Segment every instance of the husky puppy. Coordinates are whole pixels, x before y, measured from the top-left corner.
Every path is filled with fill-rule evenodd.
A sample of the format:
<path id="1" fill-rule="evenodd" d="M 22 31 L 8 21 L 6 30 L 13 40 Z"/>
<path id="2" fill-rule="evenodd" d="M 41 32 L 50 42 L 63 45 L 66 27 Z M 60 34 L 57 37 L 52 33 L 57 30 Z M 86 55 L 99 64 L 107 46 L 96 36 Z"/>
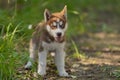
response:
<path id="1" fill-rule="evenodd" d="M 29 50 L 30 54 L 30 59 L 25 66 L 25 68 L 30 68 L 32 66 L 32 62 L 34 62 L 37 54 L 36 51 L 38 52 L 38 69 L 37 71 L 39 75 L 44 76 L 46 73 L 46 60 L 47 54 L 54 51 L 55 53 L 55 63 L 57 67 L 58 73 L 59 71 L 59 76 L 68 76 L 68 74 L 65 69 L 65 60 L 64 62 L 65 57 L 65 53 L 64 49 L 65 43 L 65 35 L 67 28 L 67 6 L 65 6 L 62 11 L 54 13 L 50 13 L 48 9 L 45 9 L 44 14 L 44 19 L 45 21 L 40 23 L 35 27 L 35 31 L 33 33 L 32 37 L 30 41 L 30 46 Z"/>

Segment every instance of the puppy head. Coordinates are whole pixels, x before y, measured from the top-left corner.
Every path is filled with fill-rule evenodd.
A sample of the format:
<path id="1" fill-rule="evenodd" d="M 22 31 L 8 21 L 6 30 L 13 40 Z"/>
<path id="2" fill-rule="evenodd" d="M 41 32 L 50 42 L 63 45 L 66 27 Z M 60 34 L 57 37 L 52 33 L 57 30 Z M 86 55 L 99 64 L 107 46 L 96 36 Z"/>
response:
<path id="1" fill-rule="evenodd" d="M 45 8 L 44 16 L 46 24 L 46 28 L 50 35 L 54 37 L 55 41 L 59 42 L 63 40 L 64 38 L 65 33 L 67 28 L 67 6 L 65 6 L 61 12 L 52 13 L 52 14 L 46 9 Z"/>

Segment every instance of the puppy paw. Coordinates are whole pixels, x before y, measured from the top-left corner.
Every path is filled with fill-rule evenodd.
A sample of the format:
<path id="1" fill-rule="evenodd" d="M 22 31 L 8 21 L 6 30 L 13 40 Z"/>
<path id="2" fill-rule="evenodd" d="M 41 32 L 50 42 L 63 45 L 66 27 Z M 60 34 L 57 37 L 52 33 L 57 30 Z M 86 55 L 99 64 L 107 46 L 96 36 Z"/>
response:
<path id="1" fill-rule="evenodd" d="M 32 65 L 32 64 L 33 63 L 29 62 L 23 67 L 26 69 L 31 69 Z"/>
<path id="2" fill-rule="evenodd" d="M 39 69 L 37 73 L 41 76 L 42 76 L 46 75 L 46 72 L 44 71 L 39 71 Z"/>
<path id="3" fill-rule="evenodd" d="M 59 76 L 65 77 L 68 77 L 69 76 L 67 72 L 61 72 L 60 71 Z"/>

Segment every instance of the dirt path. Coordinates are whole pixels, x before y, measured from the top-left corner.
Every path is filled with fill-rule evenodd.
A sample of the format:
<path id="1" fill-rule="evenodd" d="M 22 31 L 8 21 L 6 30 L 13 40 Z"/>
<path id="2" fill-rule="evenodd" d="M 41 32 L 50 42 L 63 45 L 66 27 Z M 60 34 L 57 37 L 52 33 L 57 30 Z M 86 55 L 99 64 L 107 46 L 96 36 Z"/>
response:
<path id="1" fill-rule="evenodd" d="M 109 34 L 101 32 L 102 33 L 97 33 L 85 35 L 84 36 L 74 37 L 73 40 L 75 40 L 77 45 L 80 49 L 79 50 L 83 52 L 84 52 L 87 57 L 87 58 L 79 60 L 74 63 L 73 64 L 72 66 L 74 67 L 76 64 L 76 68 L 73 68 L 73 69 L 74 74 L 78 76 L 79 78 L 74 79 L 77 80 L 119 80 L 120 78 L 116 78 L 114 73 L 118 70 L 120 70 L 119 67 L 120 69 L 120 43 L 119 38 L 120 40 L 120 35 L 118 34 Z"/>

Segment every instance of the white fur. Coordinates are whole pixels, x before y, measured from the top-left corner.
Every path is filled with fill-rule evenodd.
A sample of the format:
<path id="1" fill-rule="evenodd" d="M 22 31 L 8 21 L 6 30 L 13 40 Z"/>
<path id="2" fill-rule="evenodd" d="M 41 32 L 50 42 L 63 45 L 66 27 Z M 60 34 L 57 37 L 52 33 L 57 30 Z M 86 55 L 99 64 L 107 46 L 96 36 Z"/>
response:
<path id="1" fill-rule="evenodd" d="M 37 71 L 39 75 L 40 75 L 44 76 L 46 73 L 46 64 L 47 52 L 48 54 L 47 50 L 45 50 L 43 51 L 38 53 L 38 59 L 39 57 L 38 62 L 38 71 Z"/>
<path id="2" fill-rule="evenodd" d="M 32 62 L 30 61 L 29 60 L 25 66 L 25 69 L 30 68 L 32 66 Z"/>
<path id="3" fill-rule="evenodd" d="M 55 63 L 56 65 L 60 76 L 68 76 L 68 73 L 66 72 L 64 66 L 65 68 L 65 63 L 64 58 L 65 60 L 65 54 L 64 50 L 59 48 L 56 52 L 55 57 Z"/>
<path id="4" fill-rule="evenodd" d="M 47 50 L 58 50 L 60 47 L 60 49 L 64 49 L 65 43 L 66 42 L 60 43 L 57 42 L 47 43 L 43 41 L 42 44 L 43 47 Z"/>

